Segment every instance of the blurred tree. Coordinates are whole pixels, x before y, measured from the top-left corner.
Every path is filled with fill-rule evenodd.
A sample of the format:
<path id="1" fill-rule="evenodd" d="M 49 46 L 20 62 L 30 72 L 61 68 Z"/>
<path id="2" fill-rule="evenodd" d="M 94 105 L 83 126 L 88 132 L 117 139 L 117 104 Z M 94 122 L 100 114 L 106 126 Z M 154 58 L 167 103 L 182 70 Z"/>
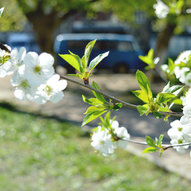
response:
<path id="1" fill-rule="evenodd" d="M 0 0 L 0 7 L 5 7 L 3 14 L 3 15 L 0 19 L 0 31 L 8 31 L 13 30 L 11 31 L 18 30 L 22 30 L 26 22 L 26 18 L 23 14 L 19 7 L 18 8 L 16 0 Z"/>
<path id="2" fill-rule="evenodd" d="M 155 52 L 155 56 L 156 56 L 160 57 L 160 61 L 159 66 L 164 63 L 166 59 L 168 47 L 169 42 L 175 31 L 178 27 L 179 29 L 182 24 L 185 24 L 184 20 L 190 21 L 191 20 L 187 18 L 191 16 L 187 10 L 190 10 L 191 6 L 191 0 L 163 0 L 167 5 L 171 3 L 172 4 L 173 4 L 179 1 L 182 1 L 184 5 L 181 10 L 180 14 L 176 15 L 173 13 L 171 13 L 176 10 L 170 10 L 173 11 L 169 14 L 168 14 L 167 18 L 161 20 L 162 24 L 159 25 L 159 27 L 155 27 L 159 33 L 156 41 Z M 140 12 L 144 12 L 143 16 L 147 17 L 147 18 L 152 20 L 153 23 L 155 23 L 155 26 L 158 25 L 158 20 L 156 16 L 154 11 L 153 6 L 158 1 L 154 0 L 138 0 L 134 1 L 130 0 L 103 0 L 102 3 L 102 7 L 105 7 L 106 10 L 110 10 L 114 12 L 118 17 L 120 19 L 127 22 L 132 24 L 137 23 L 138 25 L 137 17 L 137 13 Z M 141 26 L 140 31 L 140 36 L 141 36 L 144 29 L 141 27 L 145 27 L 143 25 L 139 25 Z"/>
<path id="3" fill-rule="evenodd" d="M 174 33 L 177 32 L 179 33 L 184 30 L 185 25 L 191 25 L 191 22 L 184 22 L 187 21 L 191 18 L 191 14 L 190 14 L 186 11 L 191 8 L 191 1 L 189 0 L 176 0 L 177 4 L 176 6 L 173 6 L 173 1 L 175 0 L 171 0 L 171 4 L 172 6 L 170 8 L 169 13 L 164 21 L 162 28 L 159 33 L 156 41 L 155 52 L 155 57 L 159 57 L 161 59 L 160 60 L 157 66 L 157 70 L 159 71 L 161 65 L 164 64 L 167 57 L 168 47 L 170 40 Z M 167 4 L 169 3 L 167 0 L 163 1 Z M 179 10 L 180 12 L 181 13 L 177 14 L 174 13 L 178 13 Z"/>
<path id="4" fill-rule="evenodd" d="M 97 0 L 17 0 L 17 4 L 22 10 L 28 20 L 32 25 L 35 33 L 36 33 L 37 41 L 42 51 L 45 51 L 50 53 L 54 55 L 53 47 L 54 39 L 54 33 L 58 26 L 70 16 L 74 15 L 78 12 L 82 12 L 84 13 L 90 10 L 92 4 Z"/>

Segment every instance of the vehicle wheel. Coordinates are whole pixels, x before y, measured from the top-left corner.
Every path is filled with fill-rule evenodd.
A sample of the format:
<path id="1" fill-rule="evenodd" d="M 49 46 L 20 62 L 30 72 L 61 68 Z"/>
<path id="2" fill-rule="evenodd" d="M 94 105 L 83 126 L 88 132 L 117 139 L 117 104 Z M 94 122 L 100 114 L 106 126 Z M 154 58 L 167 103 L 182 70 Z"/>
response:
<path id="1" fill-rule="evenodd" d="M 127 64 L 123 63 L 119 63 L 115 65 L 113 69 L 114 73 L 128 73 L 129 72 L 129 68 L 128 68 Z"/>

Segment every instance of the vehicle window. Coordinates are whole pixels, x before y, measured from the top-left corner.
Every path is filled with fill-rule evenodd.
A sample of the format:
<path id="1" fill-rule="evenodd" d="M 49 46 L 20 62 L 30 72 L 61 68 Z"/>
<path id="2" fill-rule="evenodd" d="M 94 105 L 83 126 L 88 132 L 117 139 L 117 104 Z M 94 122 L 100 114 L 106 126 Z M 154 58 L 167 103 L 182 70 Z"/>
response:
<path id="1" fill-rule="evenodd" d="M 83 40 L 85 41 L 81 41 L 75 40 L 73 41 L 68 41 L 68 47 L 69 51 L 71 49 L 82 49 L 83 50 L 85 46 L 86 46 L 89 41 Z"/>
<path id="2" fill-rule="evenodd" d="M 112 51 L 110 50 L 127 51 L 132 51 L 133 49 L 132 43 L 130 42 L 124 41 L 126 42 L 122 41 L 112 41 L 100 40 L 100 41 L 98 40 L 95 45 L 94 48 L 94 50 L 99 50 L 101 51 L 108 50 Z M 69 51 L 71 49 L 84 49 L 84 48 L 87 44 L 90 41 L 85 40 L 81 41 L 83 40 L 77 41 L 78 40 L 74 40 L 72 41 L 68 41 L 68 47 Z"/>
<path id="3" fill-rule="evenodd" d="M 132 51 L 133 49 L 132 43 L 130 42 L 119 42 L 118 45 L 117 50 L 122 51 Z"/>
<path id="4" fill-rule="evenodd" d="M 100 50 L 116 50 L 117 48 L 117 42 L 115 41 L 106 41 L 102 40 L 104 41 L 97 41 L 95 45 L 95 49 Z"/>
<path id="5" fill-rule="evenodd" d="M 26 43 L 24 42 L 13 42 L 9 44 L 13 47 L 19 47 L 26 46 Z"/>

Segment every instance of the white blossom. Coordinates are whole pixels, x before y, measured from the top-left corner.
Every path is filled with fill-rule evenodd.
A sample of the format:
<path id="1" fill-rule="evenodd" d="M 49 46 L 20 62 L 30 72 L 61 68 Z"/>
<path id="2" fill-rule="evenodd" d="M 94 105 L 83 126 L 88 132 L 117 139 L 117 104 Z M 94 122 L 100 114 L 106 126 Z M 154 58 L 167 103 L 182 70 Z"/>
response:
<path id="1" fill-rule="evenodd" d="M 48 79 L 54 74 L 54 69 L 53 67 L 54 59 L 51 55 L 47 53 L 43 53 L 39 55 L 37 53 L 33 52 L 28 52 L 30 53 L 27 53 L 24 59 L 24 72 L 26 76 L 29 81 L 33 81 L 32 83 L 36 84 L 36 86 L 41 84 Z"/>
<path id="2" fill-rule="evenodd" d="M 67 81 L 65 80 L 60 80 L 60 76 L 57 74 L 55 74 L 43 84 L 40 85 L 37 90 L 36 94 L 32 99 L 32 101 L 42 104 L 47 103 L 45 102 L 50 101 L 54 103 L 55 103 L 59 101 L 63 98 L 64 94 L 63 91 L 66 87 L 67 85 Z"/>
<path id="3" fill-rule="evenodd" d="M 169 12 L 169 8 L 166 4 L 161 1 L 163 0 L 157 0 L 157 3 L 153 5 L 153 7 L 155 10 L 155 12 L 158 18 L 165 18 L 167 16 Z"/>
<path id="4" fill-rule="evenodd" d="M 2 78 L 6 76 L 7 75 L 13 74 L 12 73 L 11 71 L 10 73 L 10 69 L 12 64 L 10 61 L 10 53 L 4 50 L 0 49 L 0 78 Z M 9 48 L 6 44 L 5 46 L 10 50 L 10 46 Z"/>
<path id="5" fill-rule="evenodd" d="M 14 73 L 13 78 L 12 76 L 11 83 L 14 88 L 15 88 L 14 93 L 15 97 L 19 99 L 19 100 L 26 101 L 24 100 L 29 99 L 35 95 L 36 91 L 36 86 L 33 86 L 30 82 L 26 77 L 25 75 L 21 75 L 18 73 Z"/>
<path id="6" fill-rule="evenodd" d="M 170 143 L 173 144 L 178 144 L 187 143 L 191 141 L 191 136 L 189 135 L 189 131 L 191 130 L 189 126 L 186 125 L 181 123 L 181 120 L 176 120 L 170 123 L 170 124 L 172 128 L 169 129 L 167 133 L 171 139 Z M 189 146 L 190 145 L 185 145 L 187 146 L 182 146 L 172 147 L 178 151 L 176 152 L 183 153 L 184 153 L 186 148 L 187 150 Z"/>
<path id="7" fill-rule="evenodd" d="M 24 64 L 24 62 L 23 62 L 26 55 L 26 49 L 23 47 L 22 46 L 19 50 L 16 48 L 11 51 L 10 57 L 12 65 L 11 66 L 10 71 L 13 72 L 17 70 L 20 66 Z"/>
<path id="8" fill-rule="evenodd" d="M 182 63 L 180 62 L 187 63 L 189 61 L 189 57 L 191 54 L 191 50 L 185 50 L 187 51 L 183 51 L 178 57 L 175 61 L 175 63 L 176 65 Z"/>
<path id="9" fill-rule="evenodd" d="M 98 126 L 97 131 L 93 132 L 91 146 L 95 148 L 94 149 L 98 151 L 104 155 L 104 156 L 108 156 L 114 152 L 115 146 L 112 141 L 111 138 L 111 133 L 110 135 L 107 129 L 105 129 L 103 130 L 101 126 Z"/>
<path id="10" fill-rule="evenodd" d="M 115 136 L 117 136 L 117 137 L 125 140 L 120 140 L 120 139 L 116 141 L 116 146 L 118 146 L 122 148 L 126 148 L 128 142 L 126 141 L 131 138 L 130 137 L 130 136 L 126 128 L 124 127 L 119 127 L 119 125 L 118 121 L 114 120 L 111 125 L 112 128 L 114 132 Z"/>
<path id="11" fill-rule="evenodd" d="M 117 147 L 126 148 L 128 142 L 126 141 L 131 138 L 127 131 L 125 127 L 119 127 L 119 125 L 118 121 L 114 120 L 113 122 L 111 119 L 110 124 L 110 126 L 108 127 L 104 127 L 98 126 L 97 130 L 93 132 L 91 145 L 93 146 L 95 150 L 97 150 L 103 154 L 105 156 L 109 156 L 107 155 L 112 154 Z M 123 139 L 125 140 L 120 140 Z"/>
<path id="12" fill-rule="evenodd" d="M 190 103 L 191 97 L 191 88 L 185 93 L 187 94 L 183 97 L 181 97 L 181 98 L 183 105 L 183 106 L 187 106 L 190 105 L 191 107 L 191 101 Z"/>
<path id="13" fill-rule="evenodd" d="M 190 64 L 187 63 L 190 62 L 191 62 L 191 50 L 187 50 L 187 51 L 182 52 L 175 61 L 175 65 L 177 65 L 174 70 L 175 75 L 178 80 L 179 78 L 179 81 L 189 86 L 191 86 L 191 75 Z"/>
<path id="14" fill-rule="evenodd" d="M 185 83 L 186 81 L 186 74 L 188 74 L 190 70 L 189 68 L 185 67 L 180 68 L 180 66 L 179 68 L 178 66 L 174 68 L 174 72 L 177 79 L 179 79 L 180 82 Z"/>

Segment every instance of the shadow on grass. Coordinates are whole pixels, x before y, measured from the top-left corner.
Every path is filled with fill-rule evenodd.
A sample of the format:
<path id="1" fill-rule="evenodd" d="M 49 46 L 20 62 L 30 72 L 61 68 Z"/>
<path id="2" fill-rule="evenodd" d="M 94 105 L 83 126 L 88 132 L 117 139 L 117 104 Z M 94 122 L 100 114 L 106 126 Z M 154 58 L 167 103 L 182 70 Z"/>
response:
<path id="1" fill-rule="evenodd" d="M 78 121 L 68 120 L 63 118 L 56 115 L 50 115 L 50 116 L 48 115 L 36 112 L 37 113 L 33 112 L 25 111 L 19 108 L 15 105 L 11 103 L 7 102 L 0 102 L 0 108 L 6 109 L 6 110 L 17 113 L 18 114 L 25 115 L 29 115 L 38 119 L 53 120 L 57 121 L 55 122 L 64 123 L 68 123 L 80 128 L 81 127 L 81 123 L 77 122 Z M 87 128 L 82 130 L 82 134 L 81 132 L 80 135 L 82 137 L 89 137 L 90 135 L 90 129 Z"/>
<path id="2" fill-rule="evenodd" d="M 77 125 L 79 125 L 79 123 L 74 121 L 69 121 L 71 120 L 64 119 L 55 115 L 50 115 L 52 116 L 45 115 L 41 113 L 36 112 L 38 113 L 31 112 L 25 111 L 24 111 L 20 109 L 15 105 L 12 104 L 8 102 L 0 102 L 0 107 L 3 108 L 4 108 L 10 111 L 19 113 L 24 114 L 28 114 L 35 117 L 45 119 L 51 119 L 55 120 L 59 122 L 71 122 Z"/>

